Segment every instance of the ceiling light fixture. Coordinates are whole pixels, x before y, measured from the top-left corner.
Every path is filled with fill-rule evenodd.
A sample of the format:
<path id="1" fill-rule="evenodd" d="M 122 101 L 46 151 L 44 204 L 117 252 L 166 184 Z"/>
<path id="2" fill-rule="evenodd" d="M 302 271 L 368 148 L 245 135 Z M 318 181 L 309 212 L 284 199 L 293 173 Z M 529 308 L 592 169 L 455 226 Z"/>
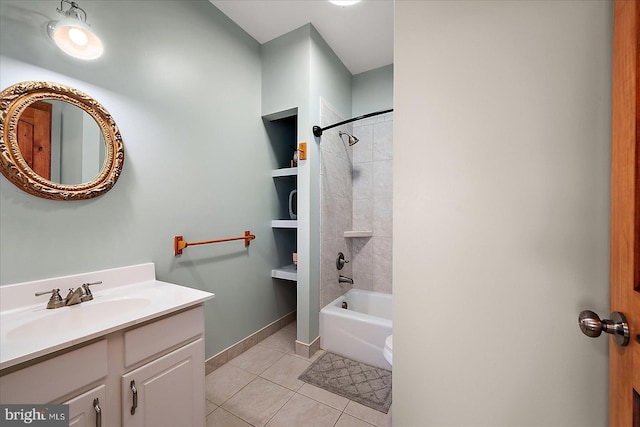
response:
<path id="1" fill-rule="evenodd" d="M 343 6 L 350 6 L 355 4 L 361 1 L 362 0 L 328 0 L 332 3 L 336 5 Z"/>
<path id="2" fill-rule="evenodd" d="M 86 22 L 87 15 L 84 9 L 80 8 L 76 2 L 65 0 L 61 0 L 59 8 L 55 10 L 65 16 L 62 20 L 49 22 L 47 29 L 49 35 L 60 49 L 69 55 L 80 59 L 89 60 L 99 58 L 103 53 L 104 49 L 101 41 Z M 63 8 L 64 2 L 70 5 L 68 10 L 64 11 Z"/>

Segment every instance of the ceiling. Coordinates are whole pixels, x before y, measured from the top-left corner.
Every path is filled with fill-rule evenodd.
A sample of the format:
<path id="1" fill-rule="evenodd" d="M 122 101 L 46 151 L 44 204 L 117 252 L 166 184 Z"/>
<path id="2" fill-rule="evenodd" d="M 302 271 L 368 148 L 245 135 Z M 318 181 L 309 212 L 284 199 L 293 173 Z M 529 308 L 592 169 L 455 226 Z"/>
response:
<path id="1" fill-rule="evenodd" d="M 364 0 L 352 6 L 346 7 L 337 6 L 326 0 L 208 0 L 255 39 L 262 44 L 309 23 L 314 26 L 352 74 L 357 74 L 393 63 L 393 0 Z"/>

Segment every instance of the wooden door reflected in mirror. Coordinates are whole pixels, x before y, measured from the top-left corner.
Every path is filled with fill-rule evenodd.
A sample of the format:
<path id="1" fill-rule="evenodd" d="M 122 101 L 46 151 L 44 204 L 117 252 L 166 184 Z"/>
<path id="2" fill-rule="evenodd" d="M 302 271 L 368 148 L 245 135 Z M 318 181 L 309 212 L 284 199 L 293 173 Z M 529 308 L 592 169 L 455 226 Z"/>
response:
<path id="1" fill-rule="evenodd" d="M 18 122 L 18 143 L 22 156 L 29 167 L 37 174 L 46 179 L 51 180 L 51 135 L 52 113 L 52 104 L 41 101 L 37 101 L 26 108 L 20 116 Z"/>

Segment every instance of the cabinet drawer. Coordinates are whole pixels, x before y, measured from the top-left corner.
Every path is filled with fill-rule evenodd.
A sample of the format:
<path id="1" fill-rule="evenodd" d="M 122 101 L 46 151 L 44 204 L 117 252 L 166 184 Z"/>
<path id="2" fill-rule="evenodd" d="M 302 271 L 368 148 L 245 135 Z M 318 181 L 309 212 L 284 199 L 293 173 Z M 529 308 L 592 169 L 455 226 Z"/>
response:
<path id="1" fill-rule="evenodd" d="M 50 403 L 59 398 L 83 387 L 106 376 L 108 371 L 107 356 L 107 340 L 102 340 L 11 373 L 0 378 L 0 399 L 2 404 L 41 404 Z"/>
<path id="2" fill-rule="evenodd" d="M 128 367 L 136 363 L 203 334 L 204 330 L 204 307 L 201 305 L 193 309 L 166 318 L 132 330 L 125 332 L 124 338 L 125 366 Z"/>

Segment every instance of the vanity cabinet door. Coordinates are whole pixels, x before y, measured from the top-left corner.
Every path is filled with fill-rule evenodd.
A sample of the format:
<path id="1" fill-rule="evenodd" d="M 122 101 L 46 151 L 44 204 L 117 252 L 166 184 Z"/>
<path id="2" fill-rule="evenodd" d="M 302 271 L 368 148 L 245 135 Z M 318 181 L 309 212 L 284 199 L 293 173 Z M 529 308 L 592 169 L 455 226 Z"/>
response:
<path id="1" fill-rule="evenodd" d="M 148 363 L 122 376 L 122 414 L 124 427 L 141 426 L 153 427 L 204 426 L 205 420 L 204 383 L 204 348 L 203 339 L 199 338 L 195 341 Z"/>
<path id="2" fill-rule="evenodd" d="M 63 403 L 69 405 L 69 427 L 94 427 L 109 426 L 108 422 L 105 418 L 103 412 L 106 402 L 106 388 L 104 384 Z"/>

